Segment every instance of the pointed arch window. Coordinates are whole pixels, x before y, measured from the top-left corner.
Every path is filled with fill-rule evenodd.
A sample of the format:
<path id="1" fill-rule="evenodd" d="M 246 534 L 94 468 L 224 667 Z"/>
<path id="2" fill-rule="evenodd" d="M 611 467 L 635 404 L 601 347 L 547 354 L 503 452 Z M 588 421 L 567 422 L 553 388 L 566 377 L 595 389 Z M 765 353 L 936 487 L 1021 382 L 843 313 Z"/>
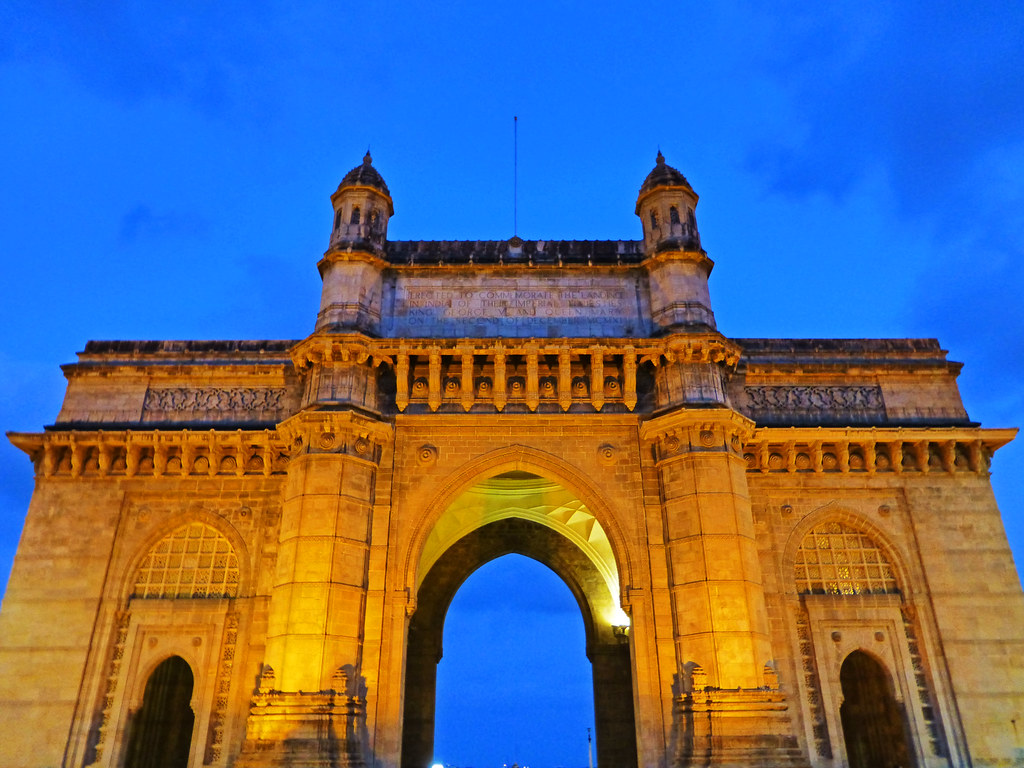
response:
<path id="1" fill-rule="evenodd" d="M 823 594 L 844 595 L 898 593 L 899 589 L 892 566 L 884 552 L 872 538 L 863 532 L 843 523 L 833 521 L 817 525 L 804 536 L 795 558 L 795 573 L 797 589 L 801 594 Z"/>
<path id="2" fill-rule="evenodd" d="M 132 594 L 135 598 L 205 598 L 236 597 L 238 593 L 239 575 L 238 558 L 230 542 L 213 527 L 196 521 L 177 528 L 162 539 L 148 552 L 139 567 Z"/>

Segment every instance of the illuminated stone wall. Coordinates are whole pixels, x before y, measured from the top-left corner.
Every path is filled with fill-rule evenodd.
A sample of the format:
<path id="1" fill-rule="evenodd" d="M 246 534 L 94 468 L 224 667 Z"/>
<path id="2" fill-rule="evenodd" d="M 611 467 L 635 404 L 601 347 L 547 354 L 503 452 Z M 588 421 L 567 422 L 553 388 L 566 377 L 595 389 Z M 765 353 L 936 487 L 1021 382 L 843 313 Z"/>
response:
<path id="1" fill-rule="evenodd" d="M 0 764 L 14 768 L 120 766 L 152 671 L 173 655 L 185 660 L 193 674 L 191 766 L 422 766 L 432 747 L 434 673 L 444 607 L 464 573 L 505 552 L 530 553 L 562 575 L 580 604 L 595 681 L 599 765 L 844 766 L 860 731 L 843 729 L 843 663 L 858 651 L 882 669 L 905 728 L 900 748 L 920 767 L 1024 765 L 1016 728 L 1024 708 L 1024 602 L 988 479 L 990 456 L 1015 433 L 972 424 L 957 391 L 958 367 L 933 340 L 728 339 L 715 328 L 707 286 L 711 265 L 696 233 L 696 193 L 660 157 L 636 203 L 645 236 L 637 241 L 388 242 L 391 196 L 367 157 L 333 195 L 334 228 L 319 268 L 325 285 L 315 333 L 299 341 L 90 342 L 67 371 L 68 394 L 52 429 L 9 436 L 32 460 L 37 483 L 0 618 Z"/>

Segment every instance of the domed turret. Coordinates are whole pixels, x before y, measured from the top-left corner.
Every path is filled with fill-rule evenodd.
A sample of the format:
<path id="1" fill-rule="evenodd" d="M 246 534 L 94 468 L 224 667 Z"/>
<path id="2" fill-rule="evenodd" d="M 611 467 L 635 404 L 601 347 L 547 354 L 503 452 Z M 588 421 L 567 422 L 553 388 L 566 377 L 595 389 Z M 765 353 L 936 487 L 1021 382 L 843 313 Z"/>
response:
<path id="1" fill-rule="evenodd" d="M 330 250 L 352 248 L 381 250 L 387 237 L 387 226 L 390 216 L 394 214 L 393 202 L 388 188 L 381 175 L 372 165 L 372 158 L 368 150 L 362 163 L 348 172 L 331 198 L 334 210 L 334 223 L 330 240 Z"/>
<path id="2" fill-rule="evenodd" d="M 348 172 L 331 198 L 334 210 L 333 227 L 328 250 L 317 266 L 324 284 L 316 326 L 317 331 L 378 333 L 381 311 L 383 257 L 389 218 L 395 212 L 389 190 L 381 175 L 372 165 L 372 158 L 368 150 L 361 165 Z"/>
<path id="3" fill-rule="evenodd" d="M 700 240 L 694 213 L 698 197 L 682 173 L 667 164 L 659 149 L 657 156 L 655 168 L 649 173 L 640 188 L 635 211 L 642 221 L 645 248 L 648 254 L 666 251 L 701 251 Z"/>
<path id="4" fill-rule="evenodd" d="M 694 211 L 699 198 L 681 172 L 667 164 L 660 150 L 657 155 L 655 168 L 649 173 L 640 188 L 635 211 L 641 219 L 644 236 L 645 263 L 649 276 L 652 319 L 659 330 L 667 333 L 715 330 L 715 322 L 710 302 L 708 280 L 713 264 L 701 247 Z"/>

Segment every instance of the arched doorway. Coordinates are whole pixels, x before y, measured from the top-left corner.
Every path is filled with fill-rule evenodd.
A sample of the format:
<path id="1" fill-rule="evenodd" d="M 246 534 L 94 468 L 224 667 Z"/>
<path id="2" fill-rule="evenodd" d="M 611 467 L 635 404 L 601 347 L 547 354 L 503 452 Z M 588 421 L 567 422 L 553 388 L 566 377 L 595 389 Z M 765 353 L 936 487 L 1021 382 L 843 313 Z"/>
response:
<path id="1" fill-rule="evenodd" d="M 439 762 L 461 766 L 582 766 L 587 764 L 587 735 L 594 727 L 592 668 L 586 654 L 586 638 L 581 614 L 575 597 L 556 573 L 532 558 L 509 553 L 480 567 L 460 586 L 448 610 L 443 628 L 443 656 L 437 667 L 437 681 L 434 758 Z"/>
<path id="2" fill-rule="evenodd" d="M 401 768 L 426 768 L 433 760 L 437 665 L 441 657 L 444 620 L 453 597 L 464 581 L 480 566 L 506 554 L 520 554 L 546 565 L 565 582 L 580 608 L 586 636 L 586 653 L 592 665 L 597 759 L 602 765 L 637 766 L 637 756 L 630 649 L 625 625 L 629 622 L 618 606 L 618 577 L 607 536 L 587 508 L 561 485 L 523 472 L 504 474 L 476 486 L 454 502 L 436 524 L 421 558 L 423 575 L 418 579 L 417 608 L 411 619 L 408 634 Z"/>
<path id="3" fill-rule="evenodd" d="M 194 714 L 191 708 L 194 679 L 188 663 L 178 656 L 172 656 L 157 666 L 146 683 L 142 706 L 132 718 L 123 768 L 187 768 L 194 724 Z"/>
<path id="4" fill-rule="evenodd" d="M 880 663 L 863 651 L 854 651 L 845 660 L 840 670 L 840 679 L 843 697 L 840 715 L 850 768 L 910 768 L 912 764 L 907 742 L 905 721 L 900 707 L 894 697 L 889 676 Z"/>

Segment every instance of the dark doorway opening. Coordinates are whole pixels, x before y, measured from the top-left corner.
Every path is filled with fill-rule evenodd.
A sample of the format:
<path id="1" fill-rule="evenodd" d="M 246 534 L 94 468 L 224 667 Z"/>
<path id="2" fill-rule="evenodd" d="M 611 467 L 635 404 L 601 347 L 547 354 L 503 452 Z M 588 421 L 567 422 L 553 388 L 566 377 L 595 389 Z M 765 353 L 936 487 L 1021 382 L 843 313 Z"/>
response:
<path id="1" fill-rule="evenodd" d="M 187 768 L 194 724 L 194 714 L 191 707 L 194 680 L 191 668 L 181 657 L 173 656 L 164 661 L 154 670 L 146 684 L 142 706 L 131 720 L 124 768 Z"/>
<path id="2" fill-rule="evenodd" d="M 854 651 L 844 661 L 840 671 L 843 702 L 839 710 L 850 768 L 911 768 L 912 764 L 906 734 L 905 716 L 895 698 L 889 676 L 880 663 L 864 652 Z"/>

